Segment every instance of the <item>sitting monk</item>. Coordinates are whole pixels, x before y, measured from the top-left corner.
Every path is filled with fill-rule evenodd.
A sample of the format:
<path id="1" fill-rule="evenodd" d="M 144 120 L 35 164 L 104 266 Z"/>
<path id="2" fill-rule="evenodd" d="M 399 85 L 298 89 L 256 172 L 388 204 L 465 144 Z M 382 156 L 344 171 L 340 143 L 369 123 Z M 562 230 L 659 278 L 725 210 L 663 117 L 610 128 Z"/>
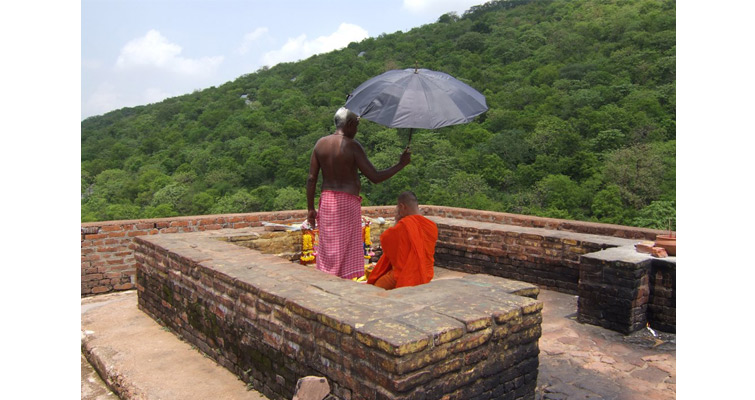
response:
<path id="1" fill-rule="evenodd" d="M 373 270 L 370 274 L 367 283 L 389 290 L 400 287 L 421 285 L 430 282 L 434 275 L 434 258 L 435 246 L 438 236 L 438 230 L 436 224 L 425 217 L 419 214 L 418 201 L 414 193 L 406 191 L 399 195 L 396 210 L 397 214 L 395 226 L 387 229 L 379 238 L 383 253 Z"/>

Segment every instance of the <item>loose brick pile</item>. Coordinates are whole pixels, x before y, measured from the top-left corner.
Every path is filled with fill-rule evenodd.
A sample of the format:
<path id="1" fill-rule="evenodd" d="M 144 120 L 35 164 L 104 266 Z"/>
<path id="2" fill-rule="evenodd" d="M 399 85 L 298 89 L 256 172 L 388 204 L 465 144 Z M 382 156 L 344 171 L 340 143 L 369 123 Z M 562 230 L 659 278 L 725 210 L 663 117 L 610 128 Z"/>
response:
<path id="1" fill-rule="evenodd" d="M 440 279 L 425 285 L 388 291 L 321 273 L 313 269 L 217 239 L 234 234 L 224 230 L 205 233 L 141 236 L 136 239 L 137 284 L 140 308 L 265 394 L 273 399 L 290 399 L 298 378 L 310 375 L 326 376 L 333 387 L 333 394 L 343 399 L 402 399 L 435 398 L 462 399 L 533 399 L 537 375 L 542 302 L 535 300 L 539 291 L 534 285 L 483 275 L 467 275 L 454 279 Z"/>

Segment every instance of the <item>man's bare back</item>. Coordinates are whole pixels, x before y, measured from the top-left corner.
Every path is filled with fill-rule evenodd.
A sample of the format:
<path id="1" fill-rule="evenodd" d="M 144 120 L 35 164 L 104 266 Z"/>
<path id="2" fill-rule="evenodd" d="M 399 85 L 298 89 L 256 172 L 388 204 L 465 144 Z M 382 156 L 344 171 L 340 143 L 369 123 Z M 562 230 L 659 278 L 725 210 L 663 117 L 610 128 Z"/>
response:
<path id="1" fill-rule="evenodd" d="M 411 162 L 411 154 L 408 147 L 403 152 L 398 163 L 392 167 L 382 170 L 377 170 L 367 157 L 363 148 L 359 142 L 354 139 L 360 120 L 351 112 L 349 117 L 334 133 L 318 140 L 312 153 L 310 164 L 310 169 L 306 184 L 307 192 L 308 218 L 310 225 L 314 227 L 317 213 L 314 207 L 314 198 L 318 177 L 322 169 L 323 180 L 321 190 L 329 190 L 343 192 L 359 196 L 361 185 L 358 173 L 359 171 L 373 183 L 379 183 L 391 177 Z"/>
<path id="2" fill-rule="evenodd" d="M 360 152 L 364 154 L 360 144 L 355 140 L 342 135 L 334 134 L 321 138 L 316 144 L 314 150 L 314 156 L 317 160 L 322 171 L 322 181 L 321 190 L 330 190 L 344 192 L 359 196 L 361 184 L 357 171 L 356 154 Z M 359 149 L 354 149 L 354 147 L 359 147 Z"/>

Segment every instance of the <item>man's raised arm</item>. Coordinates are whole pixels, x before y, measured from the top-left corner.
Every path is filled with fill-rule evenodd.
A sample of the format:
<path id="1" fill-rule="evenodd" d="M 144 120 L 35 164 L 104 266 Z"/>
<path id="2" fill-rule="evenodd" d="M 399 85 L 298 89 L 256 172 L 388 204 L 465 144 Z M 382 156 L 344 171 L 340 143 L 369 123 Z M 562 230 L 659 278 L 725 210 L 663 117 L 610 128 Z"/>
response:
<path id="1" fill-rule="evenodd" d="M 363 147 L 358 142 L 354 141 L 354 149 L 355 159 L 357 166 L 364 176 L 374 183 L 380 183 L 390 178 L 411 162 L 411 153 L 409 148 L 407 147 L 401 155 L 398 163 L 393 166 L 383 170 L 377 170 L 367 157 Z"/>

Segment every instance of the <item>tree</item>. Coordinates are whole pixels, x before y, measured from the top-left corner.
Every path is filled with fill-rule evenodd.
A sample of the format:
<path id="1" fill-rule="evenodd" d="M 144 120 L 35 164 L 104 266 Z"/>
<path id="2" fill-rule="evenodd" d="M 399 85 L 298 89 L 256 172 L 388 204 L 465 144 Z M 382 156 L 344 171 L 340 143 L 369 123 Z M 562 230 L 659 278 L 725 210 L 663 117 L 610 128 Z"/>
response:
<path id="1" fill-rule="evenodd" d="M 633 219 L 632 223 L 636 226 L 664 230 L 676 230 L 676 222 L 675 201 L 660 201 L 653 201 L 647 206 L 640 210 L 637 216 Z"/>
<path id="2" fill-rule="evenodd" d="M 347 48 L 245 74 L 232 81 L 150 105 L 125 108 L 81 121 L 81 166 L 82 220 L 100 220 L 131 215 L 146 217 L 298 207 L 295 192 L 302 189 L 315 140 L 333 131 L 333 112 L 344 103 L 344 97 L 360 83 L 386 70 L 413 67 L 416 61 L 422 67 L 446 72 L 482 91 L 490 109 L 468 124 L 413 132 L 413 163 L 392 179 L 379 185 L 363 183 L 364 204 L 393 204 L 399 191 L 411 188 L 427 203 L 631 224 L 647 224 L 639 215 L 659 207 L 655 202 L 675 202 L 676 196 L 675 1 L 554 1 L 498 0 L 471 8 L 461 16 L 451 12 L 440 17 L 438 22 L 349 44 Z M 363 120 L 358 139 L 378 169 L 393 165 L 408 139 L 408 129 L 393 129 Z"/>
<path id="3" fill-rule="evenodd" d="M 485 45 L 485 37 L 482 33 L 476 32 L 467 32 L 460 37 L 457 41 L 457 46 L 462 49 L 467 50 L 471 52 L 479 52 L 484 49 Z"/>
<path id="4" fill-rule="evenodd" d="M 147 218 L 158 218 L 171 217 L 180 215 L 173 207 L 172 205 L 163 203 L 156 206 L 147 206 L 143 213 Z"/>
<path id="5" fill-rule="evenodd" d="M 188 186 L 181 183 L 172 183 L 157 191 L 154 195 L 150 205 L 156 207 L 162 204 L 167 204 L 174 210 L 182 214 L 187 212 L 191 209 L 190 202 L 190 195 Z"/>
<path id="6" fill-rule="evenodd" d="M 93 191 L 95 195 L 105 199 L 108 203 L 119 203 L 133 198 L 136 193 L 137 188 L 131 176 L 125 171 L 118 169 L 110 169 L 101 172 L 95 179 Z"/>
<path id="7" fill-rule="evenodd" d="M 218 191 L 213 189 L 209 189 L 209 190 L 195 194 L 192 198 L 192 214 L 197 215 L 201 215 L 209 213 L 212 209 L 215 204 L 218 200 L 220 196 Z"/>
<path id="8" fill-rule="evenodd" d="M 262 202 L 259 197 L 243 189 L 240 189 L 233 194 L 222 196 L 210 210 L 212 214 L 243 213 L 261 211 L 262 207 Z"/>
<path id="9" fill-rule="evenodd" d="M 450 12 L 440 16 L 437 22 L 440 23 L 451 23 L 455 22 L 459 20 L 459 17 L 456 12 Z"/>
<path id="10" fill-rule="evenodd" d="M 619 224 L 625 223 L 626 207 L 622 200 L 621 191 L 617 185 L 610 185 L 597 193 L 593 199 L 591 207 L 592 212 L 595 218 L 601 222 Z"/>
<path id="11" fill-rule="evenodd" d="M 568 122 L 564 121 L 557 117 L 551 116 L 544 116 L 537 124 L 534 131 L 528 135 L 526 139 L 531 148 L 537 153 L 540 154 L 567 156 L 571 155 L 580 148 L 581 140 L 580 136 L 572 129 Z"/>
<path id="12" fill-rule="evenodd" d="M 664 168 L 662 156 L 650 146 L 642 144 L 628 148 L 618 150 L 608 155 L 603 172 L 607 183 L 616 185 L 620 190 L 623 200 L 636 210 L 642 209 L 661 194 L 660 188 L 662 184 L 664 175 Z"/>
<path id="13" fill-rule="evenodd" d="M 578 209 L 584 204 L 584 198 L 582 190 L 578 184 L 565 175 L 558 174 L 556 175 L 549 175 L 545 177 L 536 184 L 536 192 L 542 208 L 549 209 L 556 209 L 566 211 L 572 215 L 579 215 L 582 211 Z"/>
<path id="14" fill-rule="evenodd" d="M 306 201 L 306 194 L 303 187 L 298 189 L 290 187 L 286 187 L 277 190 L 277 195 L 274 201 L 274 210 L 285 210 L 306 209 L 307 206 Z"/>

